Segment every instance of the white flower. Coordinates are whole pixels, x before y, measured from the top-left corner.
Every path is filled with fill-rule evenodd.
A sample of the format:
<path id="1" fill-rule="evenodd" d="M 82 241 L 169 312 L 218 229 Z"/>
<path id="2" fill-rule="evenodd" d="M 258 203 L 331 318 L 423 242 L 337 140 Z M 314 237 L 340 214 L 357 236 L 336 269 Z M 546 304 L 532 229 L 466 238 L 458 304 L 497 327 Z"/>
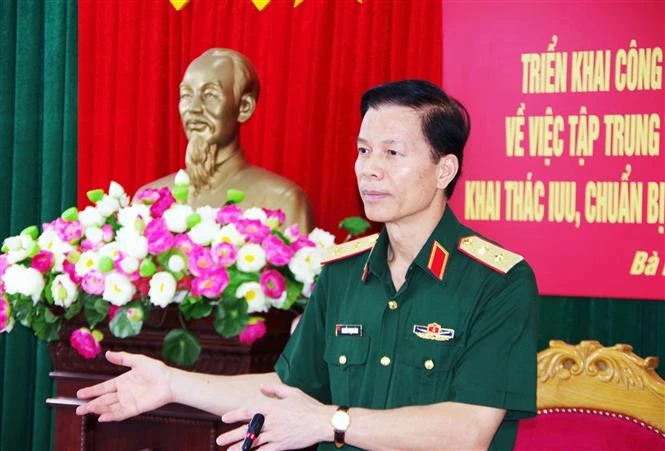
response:
<path id="1" fill-rule="evenodd" d="M 203 220 L 189 231 L 188 235 L 194 243 L 204 246 L 210 245 L 214 237 L 219 234 L 220 230 L 219 225 L 212 220 Z"/>
<path id="2" fill-rule="evenodd" d="M 180 169 L 177 173 L 174 181 L 176 186 L 177 185 L 188 185 L 190 184 L 190 180 L 188 175 L 186 171 L 182 169 Z"/>
<path id="3" fill-rule="evenodd" d="M 39 237 L 37 242 L 40 248 L 51 252 L 55 255 L 62 255 L 67 253 L 74 249 L 72 245 L 62 240 L 55 231 L 51 229 L 43 232 Z"/>
<path id="4" fill-rule="evenodd" d="M 105 221 L 104 217 L 97 208 L 91 206 L 87 206 L 83 211 L 79 212 L 78 218 L 81 224 L 85 228 L 95 226 L 101 227 Z"/>
<path id="5" fill-rule="evenodd" d="M 13 237 L 6 238 L 3 243 L 3 245 L 8 247 L 9 251 L 17 251 L 21 249 L 22 249 L 22 241 L 20 237 L 21 236 L 11 236 Z"/>
<path id="6" fill-rule="evenodd" d="M 32 237 L 26 234 L 20 234 L 19 237 L 21 241 L 21 245 L 23 249 L 29 249 L 31 245 L 34 241 Z"/>
<path id="7" fill-rule="evenodd" d="M 102 297 L 105 300 L 116 306 L 122 306 L 128 303 L 132 298 L 136 290 L 136 289 L 129 279 L 125 276 L 116 272 L 110 272 L 105 279 L 105 288 Z"/>
<path id="8" fill-rule="evenodd" d="M 105 256 L 110 258 L 114 261 L 118 259 L 120 255 L 120 248 L 117 242 L 111 242 L 104 245 L 100 248 L 98 252 L 100 256 Z"/>
<path id="9" fill-rule="evenodd" d="M 176 279 L 168 272 L 159 272 L 154 274 L 149 283 L 150 287 L 148 295 L 151 303 L 164 308 L 169 304 L 174 301 L 174 297 L 176 289 Z"/>
<path id="10" fill-rule="evenodd" d="M 121 250 L 128 255 L 141 260 L 147 256 L 148 252 L 148 242 L 146 238 L 138 233 L 133 227 L 123 227 L 116 233 L 116 242 Z"/>
<path id="11" fill-rule="evenodd" d="M 284 305 L 287 297 L 287 293 L 285 289 L 282 294 L 279 298 L 272 298 L 268 297 L 266 298 L 270 305 L 271 305 L 277 308 L 282 308 Z"/>
<path id="12" fill-rule="evenodd" d="M 104 195 L 102 199 L 95 204 L 100 214 L 105 217 L 109 217 L 114 213 L 119 210 L 120 206 L 119 200 L 113 197 L 106 195 Z"/>
<path id="13" fill-rule="evenodd" d="M 129 205 L 129 197 L 126 193 L 123 187 L 115 181 L 111 181 L 109 187 L 109 196 L 113 197 L 119 201 L 120 206 L 124 207 Z"/>
<path id="14" fill-rule="evenodd" d="M 184 233 L 187 229 L 187 219 L 193 212 L 191 205 L 173 204 L 170 208 L 163 213 L 163 218 L 169 231 L 175 233 Z"/>
<path id="15" fill-rule="evenodd" d="M 196 213 L 200 214 L 201 222 L 212 221 L 213 223 L 216 219 L 217 214 L 219 209 L 208 206 L 204 206 L 196 209 Z"/>
<path id="16" fill-rule="evenodd" d="M 248 313 L 261 312 L 266 312 L 270 307 L 262 290 L 259 282 L 247 282 L 240 285 L 236 291 L 235 296 L 238 298 L 245 298 L 248 304 Z"/>
<path id="17" fill-rule="evenodd" d="M 244 211 L 243 218 L 253 220 L 258 220 L 265 225 L 267 219 L 267 215 L 263 209 L 256 207 L 251 207 Z"/>
<path id="18" fill-rule="evenodd" d="M 213 239 L 212 244 L 213 245 L 226 242 L 239 246 L 245 243 L 245 238 L 237 229 L 234 224 L 226 224 L 221 228 L 217 234 Z"/>
<path id="19" fill-rule="evenodd" d="M 150 207 L 143 204 L 134 204 L 130 206 L 122 208 L 118 211 L 117 219 L 119 224 L 124 227 L 132 228 L 136 229 L 138 220 L 142 222 L 144 226 L 148 224 L 152 218 L 150 212 Z"/>
<path id="20" fill-rule="evenodd" d="M 27 258 L 28 254 L 27 250 L 32 240 L 30 237 L 19 235 L 20 236 L 15 236 L 5 239 L 3 244 L 8 248 L 7 257 L 7 261 L 11 264 L 19 262 Z"/>
<path id="21" fill-rule="evenodd" d="M 78 295 L 78 290 L 77 286 L 70 278 L 68 274 L 61 274 L 56 276 L 51 285 L 51 292 L 55 305 L 67 308 L 75 301 Z"/>
<path id="22" fill-rule="evenodd" d="M 9 251 L 7 254 L 7 261 L 11 264 L 20 262 L 26 258 L 27 258 L 28 254 L 27 250 L 25 249 L 20 249 L 13 251 Z"/>
<path id="23" fill-rule="evenodd" d="M 9 294 L 20 294 L 31 297 L 34 304 L 38 303 L 45 285 L 44 279 L 41 273 L 37 270 L 33 268 L 28 268 L 21 265 L 10 265 L 6 270 L 2 277 L 5 287 L 5 291 Z"/>
<path id="24" fill-rule="evenodd" d="M 127 274 L 129 274 L 133 273 L 138 270 L 139 266 L 139 262 L 136 258 L 129 256 L 127 256 L 121 260 L 120 265 L 121 269 Z"/>
<path id="25" fill-rule="evenodd" d="M 308 235 L 308 238 L 316 244 L 320 248 L 327 248 L 332 247 L 335 243 L 335 236 L 324 230 L 316 228 Z"/>
<path id="26" fill-rule="evenodd" d="M 314 247 L 303 247 L 295 253 L 288 265 L 296 280 L 305 284 L 313 282 L 315 276 L 319 274 L 321 270 L 322 250 Z"/>
<path id="27" fill-rule="evenodd" d="M 266 263 L 266 257 L 265 252 L 259 244 L 250 243 L 242 246 L 238 252 L 236 264 L 239 270 L 245 272 L 257 272 L 261 270 Z"/>
<path id="28" fill-rule="evenodd" d="M 78 261 L 75 265 L 75 272 L 79 277 L 83 277 L 87 273 L 92 270 L 96 270 L 99 259 L 99 254 L 94 251 L 86 251 L 81 255 Z"/>
<path id="29" fill-rule="evenodd" d="M 103 239 L 103 232 L 100 227 L 94 226 L 92 226 L 85 229 L 85 236 L 91 243 L 96 244 L 102 241 Z"/>
<path id="30" fill-rule="evenodd" d="M 183 258 L 179 255 L 172 255 L 169 259 L 167 265 L 169 270 L 175 273 L 179 273 L 180 272 L 184 269 L 186 264 Z"/>

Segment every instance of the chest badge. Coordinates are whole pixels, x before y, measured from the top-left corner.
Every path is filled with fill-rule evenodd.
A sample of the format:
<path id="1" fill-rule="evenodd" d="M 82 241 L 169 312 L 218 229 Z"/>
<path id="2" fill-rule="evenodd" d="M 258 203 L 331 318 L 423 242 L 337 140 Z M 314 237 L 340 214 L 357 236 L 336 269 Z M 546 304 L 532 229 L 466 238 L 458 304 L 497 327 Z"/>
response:
<path id="1" fill-rule="evenodd" d="M 362 336 L 362 325 L 358 324 L 353 325 L 341 324 L 336 324 L 335 329 L 335 336 Z"/>
<path id="2" fill-rule="evenodd" d="M 413 325 L 413 333 L 420 338 L 429 340 L 442 341 L 448 341 L 454 338 L 455 329 L 443 328 L 437 323 L 430 323 L 427 325 Z"/>

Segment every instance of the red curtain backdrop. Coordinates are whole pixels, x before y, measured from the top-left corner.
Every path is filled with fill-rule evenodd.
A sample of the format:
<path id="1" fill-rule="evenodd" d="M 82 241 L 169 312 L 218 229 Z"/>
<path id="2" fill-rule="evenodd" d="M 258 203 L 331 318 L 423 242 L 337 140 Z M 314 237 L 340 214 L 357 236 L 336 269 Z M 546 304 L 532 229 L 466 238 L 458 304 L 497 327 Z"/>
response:
<path id="1" fill-rule="evenodd" d="M 79 0 L 79 116 L 78 205 L 86 204 L 85 191 L 96 187 L 106 188 L 110 180 L 118 181 L 131 193 L 143 184 L 183 167 L 186 142 L 178 117 L 179 82 L 189 62 L 210 47 L 226 47 L 242 52 L 255 64 L 263 87 L 256 112 L 242 130 L 241 142 L 250 161 L 287 177 L 302 186 L 313 204 L 317 225 L 340 235 L 336 224 L 346 216 L 362 214 L 362 207 L 357 195 L 353 165 L 356 155 L 355 141 L 360 121 L 359 100 L 363 91 L 372 85 L 403 78 L 423 78 L 440 84 L 442 67 L 442 18 L 440 1 L 366 0 L 305 0 L 295 8 L 293 0 L 273 0 L 261 11 L 249 0 L 193 0 L 179 12 L 166 0 L 133 0 L 103 1 Z"/>

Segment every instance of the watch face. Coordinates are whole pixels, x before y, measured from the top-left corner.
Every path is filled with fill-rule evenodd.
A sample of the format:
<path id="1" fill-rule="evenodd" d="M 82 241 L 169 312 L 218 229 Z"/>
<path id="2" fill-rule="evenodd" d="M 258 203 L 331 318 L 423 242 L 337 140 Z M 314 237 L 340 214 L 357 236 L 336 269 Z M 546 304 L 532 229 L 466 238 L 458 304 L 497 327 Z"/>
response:
<path id="1" fill-rule="evenodd" d="M 344 430 L 348 427 L 350 422 L 350 418 L 347 412 L 341 411 L 336 411 L 331 420 L 331 422 L 334 428 L 340 430 Z"/>

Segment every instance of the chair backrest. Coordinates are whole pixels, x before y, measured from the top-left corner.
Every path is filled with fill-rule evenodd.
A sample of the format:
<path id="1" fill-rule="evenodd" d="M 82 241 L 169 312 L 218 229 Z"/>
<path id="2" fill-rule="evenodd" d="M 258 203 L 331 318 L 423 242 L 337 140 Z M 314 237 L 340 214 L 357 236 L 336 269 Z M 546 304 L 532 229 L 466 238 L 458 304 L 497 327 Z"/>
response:
<path id="1" fill-rule="evenodd" d="M 520 421 L 515 449 L 665 449 L 665 381 L 654 371 L 658 364 L 658 357 L 641 358 L 632 352 L 632 347 L 626 344 L 604 347 L 597 341 L 583 341 L 577 345 L 571 345 L 559 340 L 552 340 L 549 347 L 538 354 L 538 384 L 537 395 L 538 417 Z"/>

